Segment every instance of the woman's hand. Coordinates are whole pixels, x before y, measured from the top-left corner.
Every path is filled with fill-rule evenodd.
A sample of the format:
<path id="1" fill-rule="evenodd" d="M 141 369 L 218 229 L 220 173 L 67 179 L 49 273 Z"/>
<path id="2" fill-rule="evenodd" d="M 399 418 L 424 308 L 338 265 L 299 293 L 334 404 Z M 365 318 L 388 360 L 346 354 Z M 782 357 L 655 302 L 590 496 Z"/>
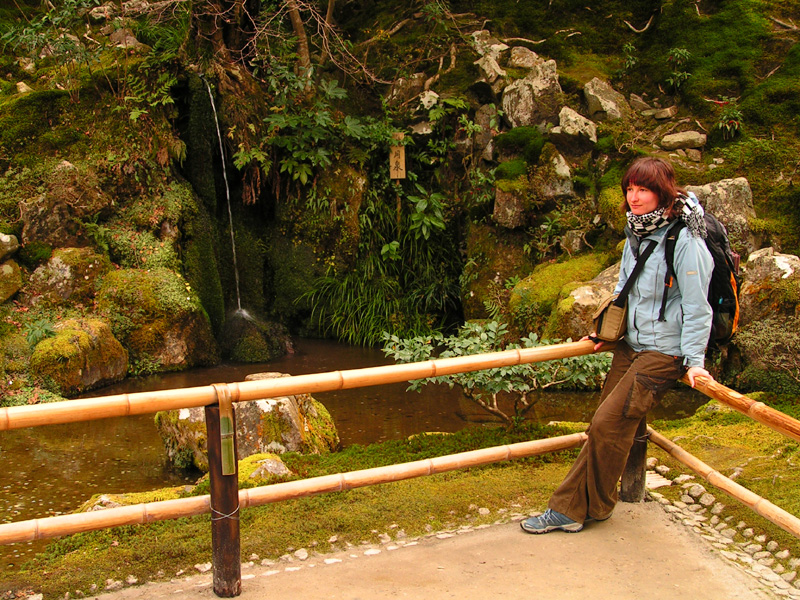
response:
<path id="1" fill-rule="evenodd" d="M 695 379 L 697 376 L 701 376 L 713 381 L 715 380 L 713 378 L 707 370 L 701 367 L 691 367 L 686 371 L 686 376 L 692 388 L 696 387 L 695 386 Z"/>
<path id="2" fill-rule="evenodd" d="M 600 350 L 605 343 L 603 340 L 599 340 L 596 336 L 596 332 L 592 332 L 592 333 L 586 336 L 582 337 L 579 341 L 583 341 L 590 340 L 595 342 L 594 351 L 596 352 Z"/>

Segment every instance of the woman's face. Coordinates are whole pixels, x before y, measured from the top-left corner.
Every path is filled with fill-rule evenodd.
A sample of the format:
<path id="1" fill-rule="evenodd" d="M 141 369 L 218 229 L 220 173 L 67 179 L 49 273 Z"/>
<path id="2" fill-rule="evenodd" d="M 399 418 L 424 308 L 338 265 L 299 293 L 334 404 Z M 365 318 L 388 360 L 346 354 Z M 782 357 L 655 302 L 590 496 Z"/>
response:
<path id="1" fill-rule="evenodd" d="M 659 198 L 657 194 L 646 187 L 630 184 L 627 188 L 626 199 L 632 213 L 637 216 L 647 214 L 654 211 L 658 208 Z"/>

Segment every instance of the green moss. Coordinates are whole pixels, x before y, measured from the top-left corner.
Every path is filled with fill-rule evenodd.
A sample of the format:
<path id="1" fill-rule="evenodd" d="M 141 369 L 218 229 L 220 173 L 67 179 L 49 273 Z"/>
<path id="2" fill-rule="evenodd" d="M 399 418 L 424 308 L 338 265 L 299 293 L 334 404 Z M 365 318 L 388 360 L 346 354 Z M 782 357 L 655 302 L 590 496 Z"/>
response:
<path id="1" fill-rule="evenodd" d="M 499 164 L 495 171 L 495 178 L 498 180 L 516 180 L 527 175 L 528 169 L 528 164 L 523 158 L 519 158 L 503 162 Z"/>
<path id="2" fill-rule="evenodd" d="M 615 233 L 622 235 L 625 226 L 627 222 L 624 212 L 620 208 L 623 201 L 624 197 L 618 185 L 602 189 L 598 198 L 598 211 L 605 223 L 609 225 Z"/>
<path id="3" fill-rule="evenodd" d="M 584 282 L 592 279 L 608 266 L 610 256 L 606 253 L 591 253 L 560 263 L 553 263 L 536 266 L 533 273 L 514 287 L 509 300 L 509 308 L 520 331 L 541 332 L 551 313 L 556 307 L 564 286 L 572 282 Z"/>
<path id="4" fill-rule="evenodd" d="M 518 154 L 526 162 L 531 165 L 537 164 L 546 140 L 537 127 L 515 127 L 508 131 L 499 135 L 494 138 L 494 147 L 496 152 L 506 154 Z"/>

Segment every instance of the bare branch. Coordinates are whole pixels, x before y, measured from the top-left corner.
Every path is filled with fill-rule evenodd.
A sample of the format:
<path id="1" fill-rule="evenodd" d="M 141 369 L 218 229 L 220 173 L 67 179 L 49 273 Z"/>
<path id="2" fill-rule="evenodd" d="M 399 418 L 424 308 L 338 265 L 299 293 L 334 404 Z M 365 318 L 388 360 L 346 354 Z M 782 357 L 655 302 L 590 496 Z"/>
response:
<path id="1" fill-rule="evenodd" d="M 622 20 L 632 31 L 638 34 L 644 33 L 648 30 L 652 23 L 655 16 L 655 12 L 650 18 L 644 28 L 640 29 L 636 29 L 631 23 L 626 20 Z"/>
<path id="2" fill-rule="evenodd" d="M 406 18 L 395 25 L 393 28 L 386 32 L 382 32 L 378 35 L 374 36 L 371 38 L 359 44 L 361 46 L 367 46 L 375 42 L 377 39 L 385 37 L 390 37 L 399 31 L 407 24 L 413 20 L 410 18 Z"/>
<path id="3" fill-rule="evenodd" d="M 769 17 L 769 19 L 781 26 L 789 30 L 793 31 L 797 31 L 798 27 L 789 19 L 790 23 L 792 24 L 788 24 L 774 17 Z"/>
<path id="4" fill-rule="evenodd" d="M 502 39 L 503 42 L 523 42 L 532 44 L 537 45 L 546 42 L 548 38 L 542 39 L 537 41 L 525 38 L 517 37 L 510 37 Z"/>

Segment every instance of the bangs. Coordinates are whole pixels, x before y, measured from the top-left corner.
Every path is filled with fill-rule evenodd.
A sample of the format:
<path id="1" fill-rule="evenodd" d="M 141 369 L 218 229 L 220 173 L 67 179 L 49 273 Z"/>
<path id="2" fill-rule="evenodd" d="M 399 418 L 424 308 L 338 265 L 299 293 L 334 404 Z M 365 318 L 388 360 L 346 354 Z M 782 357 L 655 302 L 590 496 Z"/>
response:
<path id="1" fill-rule="evenodd" d="M 630 185 L 634 185 L 647 188 L 657 192 L 661 186 L 663 175 L 648 162 L 640 161 L 632 165 L 625 175 L 622 182 L 623 191 Z"/>

